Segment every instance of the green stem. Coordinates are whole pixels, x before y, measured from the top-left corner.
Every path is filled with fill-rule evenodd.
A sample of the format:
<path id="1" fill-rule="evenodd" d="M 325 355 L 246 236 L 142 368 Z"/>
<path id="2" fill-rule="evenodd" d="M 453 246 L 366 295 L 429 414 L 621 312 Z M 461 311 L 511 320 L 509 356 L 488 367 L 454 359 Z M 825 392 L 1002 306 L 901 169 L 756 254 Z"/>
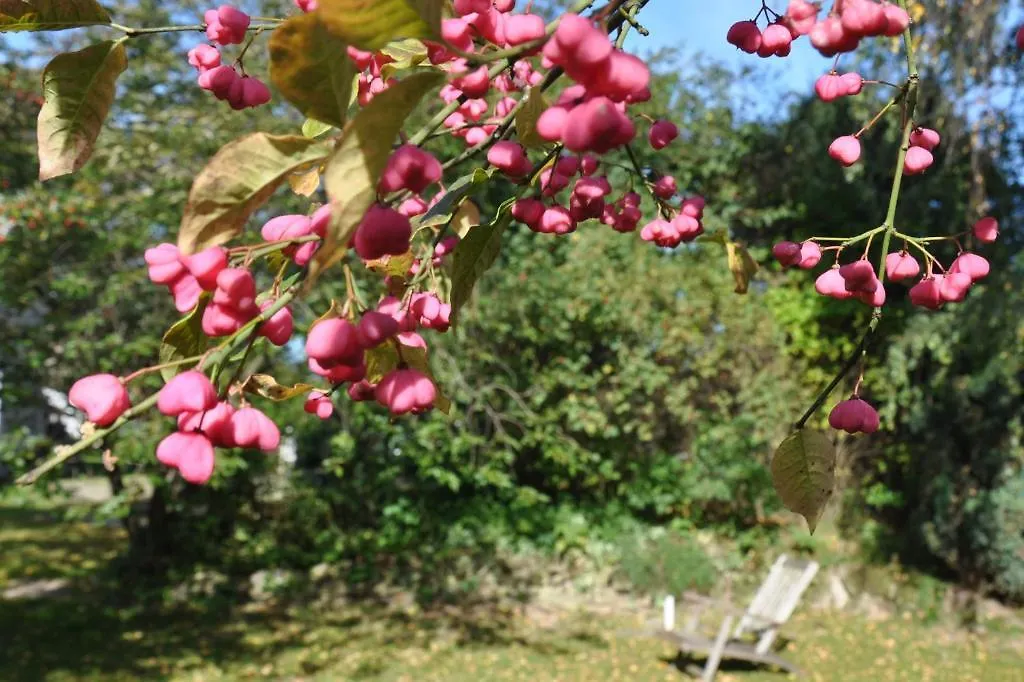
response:
<path id="1" fill-rule="evenodd" d="M 200 355 L 160 364 L 140 369 L 128 375 L 122 379 L 122 383 L 126 384 L 140 377 L 153 372 L 182 365 L 194 363 L 200 361 L 204 356 Z"/>
<path id="2" fill-rule="evenodd" d="M 905 158 L 909 145 L 909 138 L 913 128 L 913 119 L 917 102 L 918 76 L 911 32 L 908 26 L 903 35 L 905 49 L 907 54 L 908 78 L 905 93 L 904 107 L 905 120 L 900 148 L 898 153 L 895 171 L 886 218 L 882 226 L 860 236 L 857 241 L 884 229 L 881 255 L 878 268 L 878 276 L 881 286 L 884 280 L 885 272 L 884 265 L 891 239 L 895 233 L 895 218 L 904 171 Z M 876 307 L 872 312 L 871 320 L 854 351 L 846 360 L 836 375 L 818 395 L 812 404 L 795 424 L 795 429 L 801 429 L 815 412 L 821 407 L 839 384 L 866 354 L 871 339 L 880 322 L 882 315 L 882 308 Z M 898 0 L 901 7 L 907 10 L 907 0 Z"/>
<path id="3" fill-rule="evenodd" d="M 146 412 L 156 405 L 159 393 L 155 393 L 127 411 L 108 427 L 94 430 L 91 434 L 72 445 L 57 448 L 53 456 L 45 462 L 18 478 L 16 482 L 19 486 L 32 485 L 42 476 L 122 427 L 136 417 Z"/>
<path id="4" fill-rule="evenodd" d="M 152 27 L 130 27 L 115 23 L 96 25 L 109 25 L 110 27 L 125 33 L 127 37 L 133 37 L 142 35 L 177 32 L 200 32 L 206 30 L 206 24 L 180 25 Z M 277 28 L 277 23 L 259 24 L 253 24 L 248 27 L 247 31 L 258 31 Z"/>

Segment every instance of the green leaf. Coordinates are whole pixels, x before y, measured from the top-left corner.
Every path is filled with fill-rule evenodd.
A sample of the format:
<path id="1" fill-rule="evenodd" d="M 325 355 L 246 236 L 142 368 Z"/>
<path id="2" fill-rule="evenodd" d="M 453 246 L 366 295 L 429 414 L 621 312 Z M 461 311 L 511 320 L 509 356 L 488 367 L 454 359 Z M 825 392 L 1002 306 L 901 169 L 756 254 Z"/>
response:
<path id="1" fill-rule="evenodd" d="M 171 326 L 165 334 L 159 348 L 159 364 L 171 363 L 201 354 L 206 350 L 209 340 L 202 330 L 201 324 L 203 313 L 207 304 L 208 299 L 205 295 L 194 310 Z M 171 379 L 182 371 L 182 367 L 172 367 L 159 370 L 165 382 Z"/>
<path id="2" fill-rule="evenodd" d="M 548 107 L 541 90 L 537 88 L 530 88 L 524 96 L 525 100 L 515 115 L 515 122 L 518 142 L 527 148 L 544 146 L 548 143 L 537 133 L 536 125 L 541 115 Z"/>
<path id="3" fill-rule="evenodd" d="M 453 316 L 457 316 L 460 309 L 469 299 L 477 282 L 496 260 L 500 252 L 503 235 L 511 221 L 511 207 L 516 199 L 510 198 L 500 205 L 494 220 L 489 225 L 480 225 L 470 230 L 466 237 L 462 239 L 456 248 L 453 257 L 451 303 L 453 310 Z"/>
<path id="4" fill-rule="evenodd" d="M 57 55 L 45 68 L 42 79 L 44 102 L 39 114 L 37 130 L 39 159 L 40 163 L 39 178 L 43 180 L 75 172 L 82 167 L 92 154 L 95 143 L 115 97 L 115 82 L 127 65 L 126 53 L 122 41 L 105 41 L 76 52 Z"/>
<path id="5" fill-rule="evenodd" d="M 387 374 L 397 368 L 400 361 L 396 344 L 390 341 L 365 351 L 366 373 L 366 380 L 372 384 L 377 384 Z"/>
<path id="6" fill-rule="evenodd" d="M 267 200 L 290 173 L 306 165 L 323 161 L 330 152 L 330 144 L 296 136 L 275 136 L 264 133 L 254 133 L 231 142 L 221 148 L 196 178 L 191 189 L 178 235 L 178 247 L 183 253 L 188 254 L 228 241 L 239 233 L 252 212 Z"/>
<path id="7" fill-rule="evenodd" d="M 341 128 L 345 124 L 356 68 L 346 52 L 347 44 L 327 31 L 316 12 L 292 16 L 273 31 L 269 43 L 271 81 L 286 99 L 307 117 Z"/>
<path id="8" fill-rule="evenodd" d="M 304 121 L 301 129 L 302 135 L 308 138 L 316 138 L 321 136 L 333 129 L 333 125 L 309 118 Z M 351 88 L 351 81 L 350 83 L 350 90 Z"/>
<path id="9" fill-rule="evenodd" d="M 771 464 L 771 471 L 773 484 L 783 503 L 788 509 L 805 517 L 812 534 L 832 493 L 835 483 L 836 454 L 833 444 L 825 434 L 814 430 L 802 429 L 793 433 L 782 442 L 774 454 Z"/>
<path id="10" fill-rule="evenodd" d="M 427 47 L 422 41 L 414 39 L 407 39 L 390 43 L 379 51 L 393 60 L 381 66 L 381 78 L 385 81 L 401 72 L 423 63 L 428 57 Z"/>
<path id="11" fill-rule="evenodd" d="M 0 32 L 31 31 L 53 31 L 93 25 L 110 25 L 111 19 L 105 9 L 94 0 L 0 0 Z"/>
<path id="12" fill-rule="evenodd" d="M 256 394 L 276 402 L 286 401 L 296 397 L 304 395 L 316 389 L 313 385 L 301 383 L 289 387 L 280 385 L 273 376 L 261 374 L 254 374 L 249 377 L 242 386 L 243 391 Z"/>
<path id="13" fill-rule="evenodd" d="M 307 290 L 312 287 L 320 273 L 338 261 L 343 256 L 348 242 L 367 210 L 375 200 L 377 184 L 393 148 L 393 144 L 405 120 L 425 94 L 442 83 L 445 77 L 439 72 L 413 74 L 393 85 L 378 95 L 347 125 L 337 146 L 326 165 L 323 175 L 326 192 L 335 208 L 324 241 L 310 265 Z"/>
<path id="14" fill-rule="evenodd" d="M 368 269 L 380 272 L 388 276 L 395 277 L 406 278 L 415 260 L 411 251 L 408 251 L 402 255 L 394 256 L 388 255 L 373 261 L 367 261 L 365 264 Z"/>
<path id="15" fill-rule="evenodd" d="M 444 0 L 320 0 L 317 12 L 328 29 L 347 43 L 361 49 L 373 51 L 382 49 L 391 41 L 401 38 L 428 38 L 437 39 L 440 35 L 440 26 Z"/>
<path id="16" fill-rule="evenodd" d="M 421 218 L 418 224 L 419 227 L 427 227 L 447 223 L 462 204 L 463 200 L 488 182 L 491 176 L 489 172 L 478 168 L 471 173 L 459 178 L 449 186 L 445 193 Z"/>

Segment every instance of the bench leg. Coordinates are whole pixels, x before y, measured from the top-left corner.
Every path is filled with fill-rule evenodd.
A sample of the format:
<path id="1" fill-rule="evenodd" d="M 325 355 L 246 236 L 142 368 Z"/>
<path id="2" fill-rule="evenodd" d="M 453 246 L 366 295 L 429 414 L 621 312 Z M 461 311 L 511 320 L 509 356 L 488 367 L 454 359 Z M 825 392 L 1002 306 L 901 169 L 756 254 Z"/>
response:
<path id="1" fill-rule="evenodd" d="M 727 615 L 720 628 L 713 646 L 711 650 L 702 675 L 702 682 L 712 682 L 718 669 L 733 621 L 733 616 Z"/>

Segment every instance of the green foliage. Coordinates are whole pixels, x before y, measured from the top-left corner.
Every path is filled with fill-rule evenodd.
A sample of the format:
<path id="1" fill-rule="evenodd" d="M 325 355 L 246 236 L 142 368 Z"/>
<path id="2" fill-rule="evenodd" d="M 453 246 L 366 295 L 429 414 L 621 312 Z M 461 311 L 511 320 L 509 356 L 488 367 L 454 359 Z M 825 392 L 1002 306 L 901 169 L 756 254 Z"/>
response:
<path id="1" fill-rule="evenodd" d="M 692 537 L 669 531 L 645 538 L 631 537 L 620 542 L 621 570 L 636 591 L 658 597 L 666 594 L 679 595 L 689 591 L 708 593 L 715 584 L 718 571 L 699 543 Z"/>
<path id="2" fill-rule="evenodd" d="M 405 38 L 437 38 L 440 34 L 440 29 L 443 0 L 327 0 L 319 5 L 319 13 L 329 30 L 349 44 L 364 50 L 379 50 L 394 39 Z"/>

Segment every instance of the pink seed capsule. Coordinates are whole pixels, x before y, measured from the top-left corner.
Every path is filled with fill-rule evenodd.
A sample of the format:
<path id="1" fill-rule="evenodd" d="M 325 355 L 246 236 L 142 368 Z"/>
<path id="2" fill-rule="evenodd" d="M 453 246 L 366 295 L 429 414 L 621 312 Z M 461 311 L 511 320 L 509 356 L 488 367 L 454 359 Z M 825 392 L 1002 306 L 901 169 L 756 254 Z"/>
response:
<path id="1" fill-rule="evenodd" d="M 828 150 L 829 155 L 845 167 L 851 166 L 859 160 L 861 153 L 861 146 L 859 140 L 853 136 L 843 136 L 834 140 L 831 144 Z"/>
<path id="2" fill-rule="evenodd" d="M 211 409 L 217 404 L 217 396 L 215 388 L 204 373 L 194 370 L 179 374 L 166 383 L 158 395 L 157 409 L 163 414 L 169 416 L 176 416 L 184 412 L 200 412 Z"/>
<path id="3" fill-rule="evenodd" d="M 102 427 L 109 426 L 130 407 L 130 399 L 126 389 L 118 377 L 111 374 L 95 374 L 80 379 L 73 384 L 68 395 L 68 400 L 71 405 L 85 412 L 90 422 Z"/>

